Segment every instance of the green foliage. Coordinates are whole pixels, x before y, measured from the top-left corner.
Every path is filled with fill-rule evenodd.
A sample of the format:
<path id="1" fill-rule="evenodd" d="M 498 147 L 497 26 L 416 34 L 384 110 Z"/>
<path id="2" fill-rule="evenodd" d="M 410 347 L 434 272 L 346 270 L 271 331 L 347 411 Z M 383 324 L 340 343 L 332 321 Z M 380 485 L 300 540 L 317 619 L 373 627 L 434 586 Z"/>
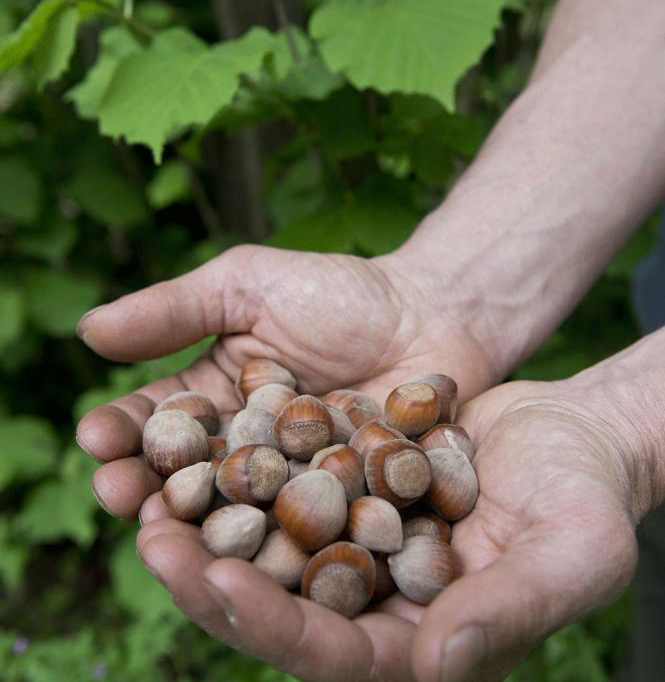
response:
<path id="1" fill-rule="evenodd" d="M 324 0 L 303 2 L 301 23 L 270 32 L 266 16 L 230 31 L 237 39 L 214 35 L 210 4 L 105 0 L 10 0 L 0 3 L 0 444 L 0 677 L 8 682 L 83 680 L 179 682 L 220 680 L 282 682 L 293 679 L 230 651 L 189 624 L 135 556 L 135 526 L 114 521 L 98 510 L 89 483 L 96 464 L 73 445 L 74 424 L 86 411 L 187 366 L 212 342 L 208 339 L 171 357 L 120 368 L 97 358 L 73 337 L 77 319 L 92 306 L 195 267 L 237 242 L 259 241 L 283 247 L 373 256 L 391 251 L 407 238 L 422 216 L 436 205 L 480 145 L 493 121 L 525 81 L 547 4 L 544 0 Z M 637 336 L 627 293 L 635 264 L 649 251 L 656 228 L 652 222 L 631 241 L 576 312 L 516 377 L 548 379 L 570 375 L 631 342 Z M 609 681 L 617 667 L 626 623 L 626 602 L 554 635 L 515 672 L 511 682 Z M 502 50 L 491 47 L 496 28 Z"/>
<path id="2" fill-rule="evenodd" d="M 0 218 L 26 224 L 34 223 L 40 215 L 42 196 L 42 190 L 39 177 L 27 160 L 21 157 L 13 156 L 0 157 L 0 198 Z"/>
<path id="3" fill-rule="evenodd" d="M 501 9 L 506 4 L 501 0 L 470 0 L 447 2 L 436 0 L 332 0 L 321 5 L 314 13 L 310 26 L 311 35 L 319 41 L 323 56 L 331 70 L 343 72 L 357 88 L 372 88 L 383 93 L 401 92 L 431 95 L 447 107 L 454 108 L 454 89 L 458 80 L 492 42 L 494 29 L 498 27 Z"/>
<path id="4" fill-rule="evenodd" d="M 157 34 L 148 49 L 130 55 L 121 61 L 102 99 L 98 112 L 101 132 L 112 136 L 123 137 L 130 143 L 143 143 L 150 147 L 157 163 L 161 161 L 163 144 L 175 133 L 192 124 L 206 124 L 221 107 L 230 102 L 238 87 L 240 75 L 257 69 L 274 43 L 270 33 L 260 28 L 253 29 L 240 39 L 210 47 L 182 28 L 173 28 Z"/>

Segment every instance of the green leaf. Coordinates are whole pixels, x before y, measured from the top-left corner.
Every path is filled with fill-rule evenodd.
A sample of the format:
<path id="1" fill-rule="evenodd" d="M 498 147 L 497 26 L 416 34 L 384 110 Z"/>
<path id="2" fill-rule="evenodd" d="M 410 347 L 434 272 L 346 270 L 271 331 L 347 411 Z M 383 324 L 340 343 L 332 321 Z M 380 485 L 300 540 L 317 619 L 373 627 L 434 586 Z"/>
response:
<path id="1" fill-rule="evenodd" d="M 58 443 L 56 435 L 48 422 L 40 418 L 27 416 L 19 417 L 0 417 L 0 441 L 3 445 L 2 457 L 0 457 L 0 490 L 4 490 L 7 485 L 12 482 L 37 478 L 50 472 L 54 466 Z"/>
<path id="2" fill-rule="evenodd" d="M 296 224 L 270 236 L 265 243 L 271 246 L 306 251 L 348 253 L 352 246 L 352 225 L 348 224 L 346 207 L 340 206 L 303 220 Z"/>
<path id="3" fill-rule="evenodd" d="M 189 171 L 187 166 L 184 162 L 177 160 L 172 160 L 159 167 L 147 188 L 147 194 L 149 203 L 154 209 L 158 210 L 184 199 L 189 195 L 190 187 Z"/>
<path id="4" fill-rule="evenodd" d="M 28 276 L 26 289 L 29 318 L 36 327 L 49 334 L 59 337 L 73 336 L 77 322 L 84 313 L 99 303 L 101 296 L 100 286 L 92 281 L 76 275 L 43 269 L 31 271 Z"/>
<path id="5" fill-rule="evenodd" d="M 39 544 L 69 539 L 84 547 L 93 541 L 96 534 L 96 528 L 93 517 L 99 507 L 91 490 L 91 479 L 96 467 L 96 463 L 78 447 L 71 447 L 60 463 L 60 480 L 46 482 L 32 490 L 16 519 L 16 525 L 22 536 L 30 543 Z"/>
<path id="6" fill-rule="evenodd" d="M 339 160 L 361 155 L 373 149 L 375 144 L 368 108 L 361 94 L 349 87 L 335 92 L 323 102 L 300 102 L 297 106 L 301 119 L 318 132 L 323 149 L 332 157 Z"/>
<path id="7" fill-rule="evenodd" d="M 238 87 L 240 75 L 256 70 L 272 47 L 274 38 L 267 30 L 256 27 L 240 38 L 209 47 L 185 29 L 175 28 L 159 33 L 147 50 L 126 57 L 118 67 L 99 109 L 100 129 L 102 133 L 115 137 L 124 137 L 128 142 L 146 144 L 152 151 L 156 162 L 160 163 L 164 144 L 185 127 L 196 124 L 206 125 L 221 107 L 230 103 Z"/>
<path id="8" fill-rule="evenodd" d="M 14 32 L 4 38 L 0 44 L 0 73 L 20 65 L 35 50 L 49 28 L 50 24 L 61 10 L 68 5 L 69 0 L 43 0 L 35 9 L 20 25 Z"/>
<path id="9" fill-rule="evenodd" d="M 68 188 L 71 195 L 79 204 L 84 212 L 99 223 L 109 226 L 128 228 L 143 223 L 149 218 L 141 192 L 134 184 L 130 184 L 122 175 L 112 170 L 103 159 L 83 158 Z"/>
<path id="10" fill-rule="evenodd" d="M 348 203 L 328 207 L 317 214 L 303 219 L 291 226 L 272 235 L 266 243 L 273 246 L 308 251 L 348 253 L 358 249 L 366 255 L 377 255 L 394 250 L 406 240 L 416 225 L 419 217 L 415 211 L 409 207 L 409 201 L 397 184 L 387 183 L 382 180 L 368 184 Z"/>
<path id="11" fill-rule="evenodd" d="M 24 300 L 21 292 L 16 289 L 6 287 L 0 284 L 0 353 L 20 336 L 23 329 L 25 316 L 25 309 Z"/>
<path id="12" fill-rule="evenodd" d="M 68 66 L 76 44 L 76 35 L 79 23 L 79 13 L 75 7 L 66 7 L 55 15 L 34 53 L 33 59 L 37 80 L 37 86 L 40 90 L 47 84 L 58 79 L 64 72 Z"/>
<path id="13" fill-rule="evenodd" d="M 122 26 L 115 26 L 105 30 L 100 37 L 100 51 L 99 56 L 93 67 L 88 71 L 84 80 L 66 93 L 65 98 L 74 103 L 78 113 L 81 117 L 89 119 L 96 118 L 100 104 L 114 75 L 116 69 L 121 60 L 133 53 L 138 52 L 141 48 L 139 43 L 132 33 Z"/>
<path id="14" fill-rule="evenodd" d="M 493 31 L 498 25 L 504 0 L 362 0 L 329 0 L 314 12 L 310 24 L 310 33 L 319 43 L 323 57 L 332 71 L 341 72 L 359 89 L 370 87 L 384 93 L 399 92 L 428 94 L 440 101 L 450 109 L 454 109 L 454 90 L 456 82 L 480 57 L 493 40 Z"/>
<path id="15" fill-rule="evenodd" d="M 9 518 L 5 517 L 0 517 L 0 580 L 10 592 L 16 589 L 20 584 L 24 568 L 28 559 L 28 546 L 16 544 L 11 538 Z"/>
<path id="16" fill-rule="evenodd" d="M 60 216 L 56 216 L 50 221 L 42 225 L 39 224 L 29 228 L 24 228 L 15 236 L 15 243 L 17 252 L 25 256 L 37 258 L 54 263 L 63 260 L 73 247 L 78 236 L 78 229 L 77 224 Z"/>
<path id="17" fill-rule="evenodd" d="M 129 533 L 115 551 L 110 561 L 110 569 L 113 582 L 113 589 L 116 599 L 129 611 L 142 620 L 156 620 L 179 613 L 170 598 L 168 593 L 148 572 L 138 558 L 136 553 L 134 533 Z"/>
<path id="18" fill-rule="evenodd" d="M 16 223 L 27 224 L 35 222 L 40 215 L 42 199 L 42 188 L 40 178 L 27 161 L 21 157 L 14 156 L 0 158 L 0 217 Z"/>

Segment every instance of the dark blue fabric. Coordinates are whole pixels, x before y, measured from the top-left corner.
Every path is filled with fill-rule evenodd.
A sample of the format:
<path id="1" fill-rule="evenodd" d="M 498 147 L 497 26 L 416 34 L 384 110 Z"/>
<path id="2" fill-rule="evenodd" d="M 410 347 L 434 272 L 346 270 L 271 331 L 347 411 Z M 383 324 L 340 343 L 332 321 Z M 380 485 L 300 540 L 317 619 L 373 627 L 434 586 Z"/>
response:
<path id="1" fill-rule="evenodd" d="M 649 257 L 639 264 L 635 271 L 633 281 L 633 303 L 640 328 L 643 333 L 647 334 L 665 325 L 665 213 L 664 211 L 657 246 Z"/>

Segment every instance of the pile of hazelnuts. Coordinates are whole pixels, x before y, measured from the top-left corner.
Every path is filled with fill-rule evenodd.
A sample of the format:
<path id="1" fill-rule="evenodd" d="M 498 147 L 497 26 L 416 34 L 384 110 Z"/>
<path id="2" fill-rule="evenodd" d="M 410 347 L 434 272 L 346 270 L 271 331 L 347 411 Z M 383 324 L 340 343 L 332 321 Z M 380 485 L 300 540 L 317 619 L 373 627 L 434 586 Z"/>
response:
<path id="1" fill-rule="evenodd" d="M 302 595 L 351 618 L 358 614 L 372 601 L 382 601 L 398 591 L 419 604 L 428 604 L 457 574 L 455 558 L 450 546 L 451 523 L 465 517 L 476 504 L 479 483 L 471 463 L 475 450 L 464 428 L 454 424 L 458 387 L 452 378 L 434 373 L 398 386 L 388 395 L 383 412 L 371 398 L 355 390 L 337 389 L 319 398 L 296 393 L 296 379 L 289 371 L 267 358 L 247 361 L 237 378 L 236 391 L 245 408 L 232 415 L 220 415 L 211 400 L 198 392 L 178 392 L 160 403 L 143 428 L 143 456 L 156 472 L 167 477 L 161 496 L 175 519 L 201 523 L 201 541 L 217 557 L 237 557 L 248 560 L 289 591 L 299 587 Z"/>

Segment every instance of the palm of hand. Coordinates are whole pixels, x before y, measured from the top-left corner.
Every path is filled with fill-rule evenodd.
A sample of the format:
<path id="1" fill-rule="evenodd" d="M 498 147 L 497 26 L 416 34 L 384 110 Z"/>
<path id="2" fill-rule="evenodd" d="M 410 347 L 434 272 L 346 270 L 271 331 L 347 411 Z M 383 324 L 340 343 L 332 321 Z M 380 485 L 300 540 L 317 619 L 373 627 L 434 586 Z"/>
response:
<path id="1" fill-rule="evenodd" d="M 179 390 L 197 390 L 211 397 L 222 413 L 240 409 L 232 384 L 243 362 L 253 357 L 269 357 L 291 369 L 299 379 L 301 392 L 322 393 L 338 387 L 360 388 L 381 402 L 395 385 L 423 373 L 439 370 L 457 377 L 462 387 L 462 398 L 488 387 L 492 375 L 484 354 L 462 326 L 434 313 L 428 291 L 405 278 L 395 260 L 369 261 L 348 256 L 296 253 L 258 247 L 238 247 L 183 277 L 131 294 L 83 319 L 78 328 L 82 339 L 100 354 L 115 360 L 132 361 L 162 356 L 215 333 L 219 337 L 201 359 L 175 376 L 160 380 L 85 416 L 76 432 L 80 445 L 105 465 L 96 472 L 93 485 L 97 498 L 111 514 L 133 519 L 146 497 L 160 489 L 162 481 L 135 456 L 141 449 L 141 431 L 156 402 Z"/>
<path id="2" fill-rule="evenodd" d="M 540 384 L 515 383 L 500 387 L 469 403 L 460 418 L 479 446 L 474 462 L 482 489 L 475 511 L 455 526 L 452 544 L 462 563 L 464 577 L 447 588 L 428 609 L 397 596 L 350 622 L 314 604 L 286 594 L 258 571 L 237 560 L 212 561 L 186 526 L 169 519 L 146 525 L 137 543 L 146 563 L 168 587 L 183 610 L 210 633 L 305 680 L 439 680 L 442 643 L 466 624 L 484 628 L 485 650 L 479 680 L 500 680 L 535 642 L 554 629 L 618 595 L 634 570 L 635 552 L 632 522 L 623 495 L 627 473 L 619 442 L 604 427 L 572 407 L 567 395 Z M 200 573 L 193 587 L 190 574 L 186 586 L 179 575 L 193 556 Z"/>

